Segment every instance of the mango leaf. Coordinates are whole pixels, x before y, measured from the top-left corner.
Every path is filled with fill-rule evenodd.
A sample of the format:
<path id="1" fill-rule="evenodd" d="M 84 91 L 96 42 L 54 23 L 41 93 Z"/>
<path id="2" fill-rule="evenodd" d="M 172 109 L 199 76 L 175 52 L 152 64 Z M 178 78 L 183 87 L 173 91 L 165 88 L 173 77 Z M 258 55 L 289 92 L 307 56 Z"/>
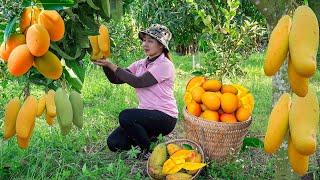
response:
<path id="1" fill-rule="evenodd" d="M 192 146 L 188 144 L 182 144 L 182 148 L 188 150 L 193 150 Z"/>
<path id="2" fill-rule="evenodd" d="M 68 83 L 72 88 L 73 89 L 80 93 L 82 88 L 82 83 L 75 73 L 74 73 L 72 69 L 66 66 L 65 65 L 65 70 L 64 68 L 63 72 L 65 75 L 65 77 Z"/>
<path id="3" fill-rule="evenodd" d="M 32 0 L 23 0 L 22 5 L 22 7 L 26 7 L 31 6 L 31 4 Z"/>
<path id="4" fill-rule="evenodd" d="M 200 76 L 204 74 L 202 71 L 194 71 L 193 73 L 192 71 L 192 75 L 196 76 Z"/>
<path id="5" fill-rule="evenodd" d="M 100 10 L 100 8 L 96 6 L 92 0 L 86 0 L 87 4 L 91 7 L 96 10 Z"/>
<path id="6" fill-rule="evenodd" d="M 80 61 L 66 61 L 67 66 L 71 68 L 78 77 L 83 84 L 84 81 L 86 68 L 82 62 Z"/>
<path id="7" fill-rule="evenodd" d="M 101 6 L 104 13 L 107 17 L 110 17 L 110 4 L 109 0 L 101 0 Z"/>
<path id="8" fill-rule="evenodd" d="M 244 151 L 250 147 L 263 148 L 264 147 L 264 143 L 258 138 L 250 137 L 246 137 L 248 138 L 244 138 L 242 147 L 241 151 Z"/>
<path id="9" fill-rule="evenodd" d="M 3 40 L 6 41 L 7 41 L 7 40 L 10 36 L 13 30 L 17 20 L 17 16 L 14 16 L 9 22 L 6 27 L 4 31 L 4 36 Z"/>
<path id="10" fill-rule="evenodd" d="M 60 10 L 65 8 L 66 7 L 71 7 L 76 4 L 75 3 L 74 0 L 40 0 L 36 1 L 36 4 L 41 4 L 45 10 Z"/>
<path id="11" fill-rule="evenodd" d="M 50 49 L 51 48 L 55 51 L 63 58 L 67 60 L 74 60 L 78 58 L 81 54 L 81 50 L 82 49 L 78 48 L 76 50 L 75 56 L 71 56 L 67 54 L 62 50 L 60 48 L 56 43 L 51 43 L 50 45 Z"/>

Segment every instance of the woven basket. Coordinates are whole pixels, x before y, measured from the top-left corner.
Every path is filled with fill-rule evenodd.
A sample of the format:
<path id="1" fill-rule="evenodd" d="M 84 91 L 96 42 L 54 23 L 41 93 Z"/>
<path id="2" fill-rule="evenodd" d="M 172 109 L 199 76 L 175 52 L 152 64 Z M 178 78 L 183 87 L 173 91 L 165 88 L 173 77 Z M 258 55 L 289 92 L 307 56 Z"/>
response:
<path id="1" fill-rule="evenodd" d="M 252 121 L 250 117 L 247 121 L 234 123 L 225 123 L 209 121 L 204 120 L 203 118 L 197 117 L 187 112 L 186 108 L 184 108 L 183 111 L 186 133 L 186 138 L 194 141 L 201 145 L 206 155 L 209 159 L 219 161 L 221 162 L 231 160 L 240 150 L 242 146 L 243 140 L 247 133 L 250 125 Z"/>
<path id="2" fill-rule="evenodd" d="M 201 155 L 202 163 L 205 163 L 205 159 L 204 152 L 200 145 L 193 141 L 188 139 L 177 139 L 173 140 L 165 142 L 166 146 L 167 145 L 171 143 L 174 143 L 181 146 L 184 144 L 187 144 L 191 146 L 193 150 L 197 150 L 200 155 Z M 155 179 L 150 175 L 149 170 L 149 163 L 150 157 L 147 162 L 147 172 L 148 176 L 152 179 Z M 196 174 L 193 175 L 191 179 L 195 179 L 199 174 L 201 172 L 202 168 L 198 170 Z"/>

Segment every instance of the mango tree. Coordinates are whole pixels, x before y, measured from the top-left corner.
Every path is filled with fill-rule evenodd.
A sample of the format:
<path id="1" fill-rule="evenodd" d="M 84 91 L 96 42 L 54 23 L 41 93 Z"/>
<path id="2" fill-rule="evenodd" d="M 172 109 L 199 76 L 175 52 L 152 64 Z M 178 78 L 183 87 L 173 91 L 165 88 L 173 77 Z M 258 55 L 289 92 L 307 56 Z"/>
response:
<path id="1" fill-rule="evenodd" d="M 84 61 L 84 57 L 92 51 L 89 43 L 88 36 L 99 35 L 99 25 L 110 20 L 112 16 L 118 18 L 122 15 L 122 1 L 116 0 L 64 0 L 66 1 L 56 0 L 51 1 L 45 0 L 25 0 L 21 1 L 17 0 L 15 1 L 4 1 L 0 7 L 2 10 L 1 22 L 0 26 L 3 31 L 3 41 L 6 42 L 9 37 L 13 34 L 22 32 L 21 27 L 19 28 L 21 16 L 26 7 L 38 8 L 46 10 L 56 10 L 62 18 L 64 22 L 65 30 L 63 38 L 58 41 L 52 41 L 51 39 L 49 50 L 57 56 L 63 65 L 63 71 L 62 76 L 58 79 L 54 80 L 45 77 L 33 67 L 26 73 L 18 78 L 14 78 L 6 72 L 7 68 L 6 64 L 2 61 L 0 61 L 2 78 L 2 83 L 5 83 L 8 79 L 17 80 L 26 84 L 23 90 L 25 97 L 30 93 L 30 83 L 32 83 L 46 87 L 46 89 L 56 89 L 60 86 L 69 87 L 79 92 L 80 92 L 84 81 L 85 73 L 87 62 Z M 110 7 L 116 7 L 111 11 Z"/>

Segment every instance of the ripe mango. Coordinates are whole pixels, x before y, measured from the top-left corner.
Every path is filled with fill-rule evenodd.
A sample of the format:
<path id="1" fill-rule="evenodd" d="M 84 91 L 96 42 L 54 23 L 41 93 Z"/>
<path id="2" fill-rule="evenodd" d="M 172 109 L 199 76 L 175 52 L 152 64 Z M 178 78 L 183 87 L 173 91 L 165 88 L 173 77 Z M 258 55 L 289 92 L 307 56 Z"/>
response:
<path id="1" fill-rule="evenodd" d="M 293 144 L 298 152 L 303 155 L 309 155 L 313 154 L 316 150 L 316 140 L 317 130 L 319 122 L 319 106 L 318 99 L 316 93 L 314 89 L 309 87 L 308 94 L 304 97 L 300 97 L 294 94 L 293 97 L 292 104 L 289 115 L 289 124 L 291 136 Z"/>
<path id="2" fill-rule="evenodd" d="M 56 111 L 55 98 L 54 100 L 55 96 L 55 91 L 51 89 L 51 91 L 50 89 L 47 93 L 46 100 L 46 110 L 48 115 L 54 117 L 56 116 Z"/>
<path id="3" fill-rule="evenodd" d="M 298 152 L 294 146 L 292 142 L 292 140 L 290 136 L 289 135 L 288 144 L 288 156 L 289 162 L 291 166 L 295 173 L 296 173 L 301 176 L 302 176 L 307 173 L 308 169 L 309 160 L 309 156 L 303 155 Z"/>
<path id="4" fill-rule="evenodd" d="M 69 97 L 70 102 L 71 102 L 73 114 L 73 124 L 77 126 L 77 127 L 81 129 L 83 126 L 83 101 L 80 94 L 77 92 L 73 90 L 70 94 Z"/>
<path id="5" fill-rule="evenodd" d="M 35 60 L 34 64 L 36 68 L 41 74 L 47 78 L 52 80 L 56 80 L 60 78 L 62 74 L 63 70 L 61 62 L 57 56 L 53 53 L 49 51 L 44 54 L 44 55 L 40 57 L 36 57 Z"/>
<path id="6" fill-rule="evenodd" d="M 317 54 L 319 43 L 319 26 L 317 18 L 315 14 L 310 7 L 303 5 L 297 8 L 294 13 L 292 22 L 292 26 L 289 37 L 289 45 L 290 53 L 292 61 L 294 68 L 300 76 L 308 78 L 312 76 L 316 72 L 317 64 L 316 57 L 317 59 Z"/>
<path id="7" fill-rule="evenodd" d="M 301 97 L 305 97 L 308 91 L 309 79 L 299 75 L 296 71 L 292 63 L 291 57 L 289 55 L 288 68 L 288 78 L 292 91 L 297 95 Z"/>
<path id="8" fill-rule="evenodd" d="M 62 88 L 58 88 L 55 94 L 55 101 L 57 112 L 57 116 L 60 128 L 62 135 L 67 135 L 71 129 L 72 126 L 73 116 L 72 106 L 67 94 L 66 93 Z"/>
<path id="9" fill-rule="evenodd" d="M 291 98 L 290 94 L 286 93 L 285 93 L 280 96 L 280 97 L 278 101 L 275 105 L 269 117 L 268 125 L 264 141 L 264 148 L 266 152 L 271 154 L 277 151 L 282 143 L 285 136 L 288 130 L 289 126 L 289 114 L 291 102 Z"/>
<path id="10" fill-rule="evenodd" d="M 192 175 L 185 173 L 179 172 L 174 174 L 168 175 L 166 176 L 166 180 L 191 180 L 192 176 Z"/>
<path id="11" fill-rule="evenodd" d="M 3 133 L 4 140 L 6 140 L 12 137 L 16 134 L 16 121 L 21 105 L 20 101 L 18 97 L 15 97 L 9 101 L 5 108 L 4 123 L 4 135 Z"/>
<path id="12" fill-rule="evenodd" d="M 45 94 L 41 96 L 38 103 L 37 116 L 38 117 L 40 117 L 43 113 L 45 109 L 46 103 L 46 94 Z"/>
<path id="13" fill-rule="evenodd" d="M 36 99 L 34 96 L 30 95 L 31 96 L 28 96 L 23 104 L 20 109 L 17 117 L 16 126 L 16 130 L 17 136 L 24 139 L 29 137 L 29 135 L 31 132 L 34 125 L 37 112 L 37 108 L 38 104 Z"/>
<path id="14" fill-rule="evenodd" d="M 167 145 L 167 149 L 168 153 L 170 156 L 176 152 L 177 151 L 181 149 L 182 149 L 179 145 L 172 143 L 171 143 Z"/>
<path id="15" fill-rule="evenodd" d="M 265 57 L 264 64 L 264 71 L 267 76 L 271 76 L 275 74 L 278 71 L 285 60 L 287 56 L 289 48 L 289 34 L 291 26 L 291 17 L 287 15 L 286 15 L 281 18 L 280 19 L 275 27 L 272 32 L 269 41 Z"/>

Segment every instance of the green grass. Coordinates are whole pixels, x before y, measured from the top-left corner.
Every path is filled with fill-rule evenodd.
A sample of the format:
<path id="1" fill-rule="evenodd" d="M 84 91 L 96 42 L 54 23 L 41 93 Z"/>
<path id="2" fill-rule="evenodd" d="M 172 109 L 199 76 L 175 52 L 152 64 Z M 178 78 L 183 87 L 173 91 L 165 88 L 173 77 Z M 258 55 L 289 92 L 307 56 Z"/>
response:
<path id="1" fill-rule="evenodd" d="M 70 134 L 65 137 L 61 135 L 57 124 L 50 128 L 43 117 L 37 119 L 35 129 L 28 149 L 24 150 L 18 148 L 15 137 L 8 141 L 0 141 L 0 179 L 10 179 L 14 178 L 21 179 L 101 179 L 148 179 L 145 172 L 146 163 L 132 158 L 136 153 L 137 148 L 127 152 L 117 153 L 110 152 L 106 146 L 106 139 L 108 135 L 118 124 L 118 115 L 123 109 L 136 107 L 138 103 L 133 88 L 125 84 L 121 85 L 113 85 L 106 78 L 100 68 L 91 65 L 87 68 L 85 81 L 82 93 L 85 105 L 84 116 L 85 121 L 83 130 L 73 128 Z M 199 179 L 271 179 L 275 178 L 275 165 L 279 159 L 286 157 L 281 155 L 267 156 L 261 148 L 248 148 L 250 149 L 240 153 L 235 161 L 225 164 L 221 164 L 213 162 L 203 171 Z M 249 136 L 259 137 L 263 136 L 267 125 L 268 115 L 271 110 L 272 89 L 271 79 L 263 74 L 261 54 L 256 54 L 243 61 L 242 67 L 248 74 L 243 77 L 235 77 L 228 79 L 224 79 L 224 83 L 239 83 L 250 89 L 255 98 L 255 107 L 253 115 L 253 122 L 249 130 Z M 182 122 L 183 95 L 186 84 L 191 77 L 192 67 L 191 57 L 173 55 L 176 71 L 176 77 L 174 93 L 177 100 L 179 111 L 179 122 Z M 9 99 L 21 92 L 23 84 L 10 80 L 5 87 L 0 87 L 1 96 L 0 107 L 4 106 Z M 320 98 L 320 76 L 318 72 L 311 81 L 312 85 L 316 87 Z M 41 88 L 33 86 L 31 93 L 39 97 L 44 92 Z M 310 170 L 315 172 L 318 168 L 313 156 L 310 163 Z M 3 107 L 0 112 L 0 126 L 3 118 Z M 297 178 L 294 174 L 288 173 L 286 177 Z M 133 61 L 127 61 L 121 67 L 125 67 Z M 281 152 L 287 149 L 282 147 Z M 0 86 L 4 83 L 0 81 Z"/>

